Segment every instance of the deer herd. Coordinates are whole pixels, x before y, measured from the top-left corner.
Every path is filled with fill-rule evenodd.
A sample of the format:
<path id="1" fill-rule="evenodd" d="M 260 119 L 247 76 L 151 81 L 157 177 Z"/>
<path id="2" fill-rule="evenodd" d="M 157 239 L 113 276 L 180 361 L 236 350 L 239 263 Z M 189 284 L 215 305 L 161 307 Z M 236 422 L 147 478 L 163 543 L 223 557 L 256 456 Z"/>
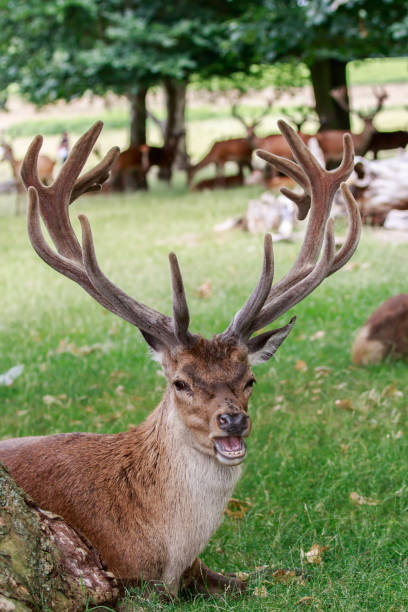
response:
<path id="1" fill-rule="evenodd" d="M 275 329 L 264 330 L 346 264 L 358 245 L 362 222 L 358 206 L 346 182 L 354 168 L 353 149 L 367 144 L 373 133 L 371 115 L 358 138 L 346 133 L 336 134 L 323 150 L 339 163 L 335 169 L 326 170 L 307 147 L 307 138 L 283 121 L 278 122 L 281 134 L 268 140 L 254 136 L 255 125 L 248 126 L 248 138 L 216 142 L 206 158 L 188 170 L 190 180 L 202 166 L 214 162 L 221 172 L 226 161 L 237 161 L 241 175 L 245 165 L 250 166 L 253 147 L 263 147 L 256 155 L 278 172 L 285 173 L 300 189 L 285 188 L 285 194 L 296 206 L 299 219 L 309 218 L 298 256 L 287 274 L 273 285 L 274 263 L 271 236 L 265 235 L 262 270 L 257 285 L 240 310 L 233 315 L 227 328 L 208 339 L 189 331 L 190 316 L 179 264 L 174 252 L 169 255 L 173 306 L 170 318 L 126 294 L 105 275 L 98 264 L 90 222 L 86 216 L 79 215 L 83 235 L 78 239 L 69 220 L 70 204 L 83 194 L 99 190 L 106 181 L 118 181 L 119 170 L 136 152 L 113 147 L 95 167 L 80 175 L 103 127 L 99 122 L 79 139 L 53 182 L 51 163 L 47 174 L 42 172 L 41 137 L 35 138 L 21 163 L 5 152 L 28 192 L 28 235 L 33 248 L 45 263 L 76 283 L 104 308 L 138 328 L 168 382 L 160 403 L 141 425 L 119 434 L 72 433 L 0 440 L 0 458 L 16 481 L 42 508 L 60 515 L 98 550 L 107 568 L 126 586 L 139 586 L 142 582 L 165 597 L 175 598 L 180 590 L 213 593 L 229 591 L 243 592 L 247 586 L 240 579 L 210 570 L 198 557 L 220 523 L 246 457 L 246 441 L 252 431 L 248 403 L 256 380 L 251 368 L 270 359 L 293 329 L 295 318 Z M 355 363 L 372 363 L 372 353 L 383 356 L 395 348 L 402 350 L 402 340 L 408 338 L 408 295 L 387 300 L 387 315 L 404 303 L 405 313 L 401 310 L 395 337 L 386 341 L 383 319 L 374 313 L 358 335 L 353 353 Z M 331 208 L 339 188 L 348 213 L 348 231 L 340 249 L 336 251 Z M 137 164 L 145 170 L 154 164 L 171 168 L 176 144 L 170 150 L 145 148 L 138 151 Z M 343 143 L 339 162 L 338 137 Z"/>

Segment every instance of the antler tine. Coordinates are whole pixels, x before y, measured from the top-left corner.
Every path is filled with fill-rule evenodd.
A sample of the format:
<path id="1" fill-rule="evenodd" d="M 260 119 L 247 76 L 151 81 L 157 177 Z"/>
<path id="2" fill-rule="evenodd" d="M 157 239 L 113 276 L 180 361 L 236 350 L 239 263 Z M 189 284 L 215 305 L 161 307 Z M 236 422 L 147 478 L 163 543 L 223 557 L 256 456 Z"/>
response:
<path id="1" fill-rule="evenodd" d="M 30 144 L 22 163 L 20 172 L 21 178 L 26 188 L 32 186 L 36 188 L 37 192 L 40 192 L 44 191 L 45 187 L 39 178 L 37 169 L 38 167 L 38 156 L 43 143 L 43 136 L 37 135 Z"/>
<path id="2" fill-rule="evenodd" d="M 35 187 L 39 195 L 39 203 L 41 215 L 59 254 L 80 264 L 82 260 L 81 247 L 73 230 L 69 217 L 68 209 L 70 202 L 86 190 L 94 186 L 88 182 L 90 177 L 94 178 L 97 174 L 87 173 L 77 184 L 77 179 L 98 137 L 103 126 L 102 122 L 98 122 L 81 137 L 73 148 L 66 162 L 62 167 L 58 177 L 51 186 L 44 186 L 39 179 L 37 171 L 38 154 L 42 145 L 42 137 L 38 136 L 33 140 L 23 161 L 21 173 L 22 179 L 27 189 L 31 186 Z M 97 167 L 101 173 L 100 180 L 107 170 L 106 161 L 112 161 L 115 154 L 111 151 Z"/>
<path id="3" fill-rule="evenodd" d="M 39 196 L 37 190 L 33 187 L 29 187 L 28 190 L 29 201 L 28 206 L 27 225 L 28 235 L 31 243 L 34 249 L 41 259 L 53 268 L 79 284 L 103 306 L 110 310 L 110 303 L 101 295 L 97 291 L 90 283 L 86 273 L 82 266 L 75 261 L 62 256 L 56 252 L 49 246 L 44 237 L 41 227 L 40 209 Z"/>
<path id="4" fill-rule="evenodd" d="M 309 187 L 306 192 L 311 198 L 310 217 L 305 238 L 293 269 L 294 273 L 315 263 L 320 253 L 326 223 L 330 213 L 332 200 L 341 182 L 345 181 L 353 170 L 353 146 L 349 134 L 344 139 L 345 148 L 342 161 L 339 167 L 332 171 L 325 171 L 307 147 L 290 126 L 279 120 L 279 126 L 289 145 L 295 158 L 307 176 Z"/>
<path id="5" fill-rule="evenodd" d="M 87 192 L 99 190 L 104 182 L 108 179 L 110 170 L 117 158 L 120 152 L 120 147 L 112 147 L 105 156 L 93 169 L 88 171 L 75 182 L 73 190 L 71 194 L 70 203 L 74 202 L 81 195 Z"/>
<path id="6" fill-rule="evenodd" d="M 103 127 L 103 122 L 98 121 L 84 134 L 80 138 L 73 147 L 66 161 L 61 168 L 57 181 L 64 190 L 69 190 L 70 195 L 74 187 L 74 184 L 85 164 L 98 138 Z"/>
<path id="7" fill-rule="evenodd" d="M 82 229 L 83 261 L 86 273 L 92 284 L 99 294 L 104 296 L 110 305 L 109 310 L 114 313 L 123 318 L 151 336 L 161 340 L 168 346 L 172 346 L 176 343 L 171 319 L 159 312 L 133 299 L 108 279 L 104 274 L 100 268 L 96 257 L 91 228 L 88 219 L 85 215 L 78 215 Z"/>
<path id="8" fill-rule="evenodd" d="M 189 311 L 185 294 L 183 281 L 177 258 L 174 253 L 169 253 L 169 259 L 171 272 L 171 276 L 173 297 L 173 325 L 174 333 L 178 341 L 185 346 L 191 344 L 193 337 L 188 331 L 190 319 Z"/>
<path id="9" fill-rule="evenodd" d="M 310 213 L 305 237 L 296 261 L 289 271 L 269 292 L 264 303 L 254 316 L 254 311 L 244 312 L 248 319 L 245 325 L 241 324 L 239 329 L 243 339 L 271 322 L 302 299 L 321 283 L 325 277 L 339 269 L 351 256 L 357 245 L 360 233 L 361 222 L 357 205 L 347 187 L 342 187 L 348 209 L 350 228 L 345 243 L 336 256 L 334 248 L 333 222 L 329 218 L 333 198 L 341 183 L 347 179 L 353 168 L 353 144 L 349 134 L 344 137 L 344 149 L 342 162 L 336 170 L 328 171 L 322 167 L 294 130 L 284 122 L 280 120 L 279 127 L 290 147 L 296 163 L 265 152 L 258 152 L 259 156 L 285 172 L 297 181 L 304 190 L 302 195 L 287 190 L 281 191 L 296 203 L 299 209 L 299 216 L 306 216 L 310 204 Z M 233 330 L 233 321 L 227 331 Z"/>
<path id="10" fill-rule="evenodd" d="M 258 149 L 256 151 L 256 155 L 265 161 L 266 161 L 272 165 L 279 171 L 293 178 L 302 188 L 306 189 L 308 186 L 308 180 L 304 171 L 299 165 L 290 160 L 264 150 Z"/>
<path id="11" fill-rule="evenodd" d="M 333 222 L 330 218 L 327 223 L 322 255 L 318 263 L 306 277 L 296 284 L 296 291 L 292 291 L 290 286 L 286 291 L 282 293 L 272 302 L 268 302 L 262 309 L 258 315 L 252 322 L 251 329 L 251 333 L 262 328 L 298 303 L 318 286 L 328 274 L 334 261 L 335 249 Z"/>
<path id="12" fill-rule="evenodd" d="M 276 155 L 263 150 L 257 150 L 256 153 L 259 157 L 274 166 L 278 171 L 283 173 L 290 177 L 304 189 L 304 193 L 300 194 L 292 191 L 287 188 L 283 187 L 280 190 L 283 195 L 294 202 L 297 207 L 297 218 L 301 220 L 305 219 L 309 210 L 311 201 L 310 196 L 307 192 L 309 191 L 309 186 L 307 177 L 303 170 L 295 163 L 288 159 Z"/>
<path id="13" fill-rule="evenodd" d="M 349 229 L 347 237 L 342 246 L 337 253 L 330 269 L 329 275 L 331 275 L 347 263 L 357 248 L 361 233 L 361 218 L 358 206 L 346 183 L 342 183 L 340 187 L 346 206 L 349 222 Z"/>
<path id="14" fill-rule="evenodd" d="M 237 102 L 234 102 L 231 107 L 231 112 L 232 116 L 236 119 L 248 130 L 249 126 L 243 116 L 238 113 L 237 104 Z"/>
<path id="15" fill-rule="evenodd" d="M 178 344 L 191 344 L 195 336 L 188 334 L 188 312 L 180 273 L 172 267 L 173 282 L 176 286 L 174 302 L 175 322 L 170 318 L 130 297 L 108 279 L 102 272 L 97 261 L 89 221 L 85 216 L 80 216 L 83 246 L 81 246 L 72 228 L 68 212 L 69 204 L 86 191 L 94 190 L 107 178 L 110 169 L 118 154 L 118 147 L 112 148 L 98 165 L 78 179 L 78 175 L 94 145 L 103 125 L 99 121 L 76 144 L 53 185 L 48 187 L 40 183 L 36 174 L 36 163 L 42 140 L 38 138 L 34 140 L 24 161 L 25 167 L 25 180 L 28 187 L 29 200 L 28 215 L 28 231 L 31 242 L 38 255 L 53 268 L 75 281 L 105 308 L 138 327 L 151 346 L 158 349 L 164 345 L 171 349 Z M 41 216 L 57 249 L 53 250 L 44 237 L 41 226 Z"/>
<path id="16" fill-rule="evenodd" d="M 264 258 L 262 272 L 258 283 L 255 289 L 243 307 L 237 313 L 234 317 L 229 326 L 221 336 L 224 337 L 235 336 L 245 340 L 251 335 L 251 323 L 260 311 L 270 291 L 273 279 L 274 269 L 273 249 L 272 244 L 272 238 L 270 234 L 266 234 L 264 238 Z"/>

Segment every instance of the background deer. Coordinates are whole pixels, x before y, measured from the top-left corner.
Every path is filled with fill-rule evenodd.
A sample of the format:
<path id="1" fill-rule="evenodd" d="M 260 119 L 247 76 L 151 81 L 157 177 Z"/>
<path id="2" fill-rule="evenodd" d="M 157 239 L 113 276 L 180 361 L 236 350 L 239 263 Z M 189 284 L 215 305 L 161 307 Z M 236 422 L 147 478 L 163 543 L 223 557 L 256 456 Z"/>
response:
<path id="1" fill-rule="evenodd" d="M 366 151 L 373 151 L 373 158 L 376 159 L 379 151 L 397 149 L 406 147 L 408 143 L 408 131 L 402 130 L 398 130 L 394 131 L 374 131 Z"/>
<path id="2" fill-rule="evenodd" d="M 2 154 L 1 161 L 8 161 L 11 166 L 13 176 L 15 180 L 17 189 L 16 208 L 16 214 L 20 214 L 20 194 L 24 192 L 24 186 L 20 174 L 22 160 L 16 160 L 13 153 L 12 146 L 3 141 L 0 146 L 0 151 Z M 46 185 L 52 184 L 53 176 L 54 167 L 56 162 L 46 155 L 42 154 L 38 158 L 38 166 L 37 171 L 41 181 Z"/>
<path id="3" fill-rule="evenodd" d="M 386 356 L 391 355 L 395 357 L 408 355 L 408 294 L 399 294 L 388 299 L 384 302 L 372 313 L 363 326 L 358 332 L 352 348 L 352 362 L 359 365 L 369 365 L 378 363 L 384 360 Z"/>
<path id="4" fill-rule="evenodd" d="M 252 171 L 252 154 L 254 149 L 247 138 L 234 138 L 215 142 L 205 157 L 196 164 L 188 167 L 187 172 L 187 183 L 190 185 L 196 173 L 203 168 L 211 164 L 215 164 L 216 168 L 217 177 L 221 178 L 224 174 L 224 167 L 227 162 L 236 162 L 241 173 L 246 166 Z"/>
<path id="5" fill-rule="evenodd" d="M 33 248 L 46 263 L 77 283 L 105 308 L 138 327 L 162 367 L 167 380 L 167 387 L 160 403 L 141 425 L 124 433 L 110 435 L 79 433 L 23 438 L 0 442 L 0 458 L 9 468 L 13 477 L 40 506 L 59 514 L 94 545 L 111 571 L 125 583 L 163 583 L 169 593 L 175 595 L 179 587 L 214 591 L 229 589 L 244 590 L 245 585 L 236 578 L 227 578 L 208 569 L 198 557 L 220 522 L 246 456 L 245 441 L 251 430 L 248 403 L 255 379 L 250 366 L 267 361 L 289 334 L 294 324 L 294 317 L 284 326 L 254 335 L 308 295 L 329 275 L 341 268 L 353 254 L 359 240 L 360 220 L 357 207 L 347 187 L 341 186 L 349 214 L 349 232 L 341 249 L 336 254 L 330 209 L 336 191 L 353 169 L 352 139 L 346 135 L 344 159 L 338 169 L 328 173 L 322 168 L 290 127 L 281 121 L 279 127 L 291 146 L 296 162 L 281 159 L 266 152 L 258 153 L 262 158 L 288 173 L 304 189 L 301 194 L 287 190 L 287 194 L 298 206 L 300 219 L 310 215 L 305 238 L 293 267 L 278 283 L 272 286 L 274 268 L 271 236 L 265 236 L 263 266 L 259 282 L 245 304 L 235 315 L 225 331 L 208 340 L 189 331 L 189 313 L 179 266 L 175 254 L 169 255 L 173 297 L 173 317 L 166 316 L 127 295 L 104 275 L 97 262 L 89 220 L 81 214 L 82 246 L 73 232 L 68 213 L 69 205 L 84 192 L 99 189 L 119 153 L 116 147 L 93 169 L 78 178 L 103 125 L 97 123 L 77 142 L 54 184 L 48 187 L 40 182 L 36 168 L 42 139 L 38 136 L 30 146 L 22 166 L 22 176 L 29 193 L 28 232 Z M 55 246 L 54 251 L 42 233 L 41 218 Z"/>
<path id="6" fill-rule="evenodd" d="M 332 91 L 332 95 L 339 105 L 345 110 L 358 116 L 364 122 L 364 126 L 362 132 L 357 134 L 351 134 L 356 155 L 365 155 L 368 149 L 371 140 L 376 131 L 374 124 L 374 119 L 378 113 L 382 110 L 387 94 L 384 89 L 376 90 L 372 90 L 377 101 L 375 109 L 371 112 L 366 112 L 351 110 L 345 100 L 345 89 L 341 87 Z M 342 158 L 342 140 L 346 130 L 322 130 L 317 133 L 316 137 L 325 157 L 326 165 L 332 163 L 336 163 Z"/>

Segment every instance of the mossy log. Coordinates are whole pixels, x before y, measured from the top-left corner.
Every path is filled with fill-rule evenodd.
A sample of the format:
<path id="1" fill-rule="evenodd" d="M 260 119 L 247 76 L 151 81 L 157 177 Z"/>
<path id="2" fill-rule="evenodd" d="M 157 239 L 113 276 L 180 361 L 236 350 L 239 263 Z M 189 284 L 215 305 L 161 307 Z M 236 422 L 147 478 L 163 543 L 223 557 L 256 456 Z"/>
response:
<path id="1" fill-rule="evenodd" d="M 0 612 L 22 612 L 36 610 L 58 612 L 80 612 L 90 605 L 104 605 L 111 606 L 117 600 L 119 593 L 118 587 L 113 575 L 105 571 L 95 550 L 59 516 L 42 510 L 16 485 L 6 468 L 0 462 Z"/>

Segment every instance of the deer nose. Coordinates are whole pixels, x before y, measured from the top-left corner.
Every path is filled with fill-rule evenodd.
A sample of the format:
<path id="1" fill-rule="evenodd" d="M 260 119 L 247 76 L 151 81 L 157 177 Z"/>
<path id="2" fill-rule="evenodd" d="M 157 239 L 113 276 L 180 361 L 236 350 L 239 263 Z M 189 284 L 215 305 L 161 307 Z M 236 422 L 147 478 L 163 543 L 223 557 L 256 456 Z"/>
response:
<path id="1" fill-rule="evenodd" d="M 235 434 L 239 435 L 244 433 L 248 428 L 248 417 L 245 413 L 239 412 L 241 413 L 225 413 L 218 415 L 217 419 L 219 427 L 224 431 L 231 434 Z"/>

